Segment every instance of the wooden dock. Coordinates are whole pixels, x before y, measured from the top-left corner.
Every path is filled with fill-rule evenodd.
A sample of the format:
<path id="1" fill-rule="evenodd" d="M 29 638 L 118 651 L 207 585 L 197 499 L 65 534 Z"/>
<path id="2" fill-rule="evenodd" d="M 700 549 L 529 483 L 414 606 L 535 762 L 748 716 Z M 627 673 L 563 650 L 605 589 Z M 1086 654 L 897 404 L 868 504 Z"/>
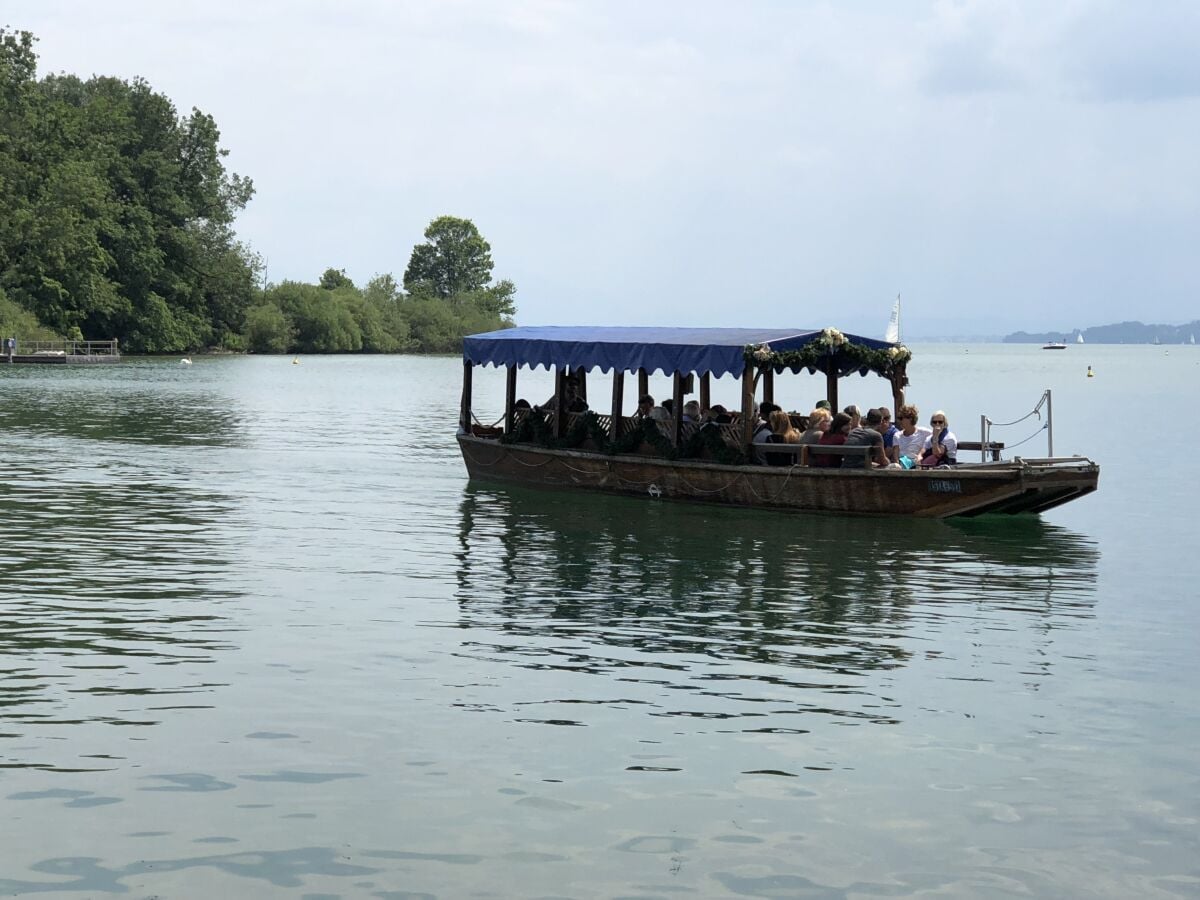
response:
<path id="1" fill-rule="evenodd" d="M 105 341 L 40 341 L 18 342 L 16 349 L 8 347 L 7 340 L 0 342 L 0 364 L 57 364 L 80 365 L 114 363 L 120 361 L 117 339 Z"/>

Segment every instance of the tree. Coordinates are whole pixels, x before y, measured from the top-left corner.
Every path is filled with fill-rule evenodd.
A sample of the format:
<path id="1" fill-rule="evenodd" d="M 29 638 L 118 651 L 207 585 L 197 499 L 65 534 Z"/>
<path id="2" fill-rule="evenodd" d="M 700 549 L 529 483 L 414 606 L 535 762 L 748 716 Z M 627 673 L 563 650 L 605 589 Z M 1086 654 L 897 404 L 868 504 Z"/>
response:
<path id="1" fill-rule="evenodd" d="M 245 316 L 245 337 L 247 346 L 254 352 L 265 353 L 284 353 L 290 348 L 294 335 L 286 316 L 275 303 L 265 302 L 247 309 Z"/>
<path id="2" fill-rule="evenodd" d="M 353 282 L 345 273 L 345 269 L 335 269 L 331 267 L 326 269 L 320 279 L 319 286 L 323 289 L 331 291 L 346 287 L 353 288 L 354 286 Z"/>
<path id="3" fill-rule="evenodd" d="M 128 351 L 158 352 L 197 348 L 225 340 L 242 329 L 245 310 L 254 298 L 256 259 L 233 238 L 232 222 L 254 193 L 251 181 L 226 171 L 215 120 L 198 110 L 180 118 L 173 103 L 141 80 L 53 75 L 37 80 L 32 35 L 0 29 L 0 210 L 0 286 L 11 300 L 60 333 L 77 327 L 89 336 L 119 337 Z"/>
<path id="4" fill-rule="evenodd" d="M 404 286 L 409 293 L 447 298 L 459 293 L 482 290 L 490 283 L 493 266 L 489 245 L 471 221 L 450 216 L 442 216 L 432 221 L 424 233 L 426 243 L 414 246 L 404 277 Z"/>

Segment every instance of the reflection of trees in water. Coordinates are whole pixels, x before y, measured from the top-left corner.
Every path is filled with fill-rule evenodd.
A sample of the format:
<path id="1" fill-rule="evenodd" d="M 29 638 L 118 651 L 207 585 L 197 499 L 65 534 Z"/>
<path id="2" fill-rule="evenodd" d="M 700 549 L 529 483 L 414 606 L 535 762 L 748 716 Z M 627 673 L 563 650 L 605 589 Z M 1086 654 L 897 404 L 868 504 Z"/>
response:
<path id="1" fill-rule="evenodd" d="M 131 701 L 132 696 L 176 695 L 210 691 L 212 686 L 197 678 L 191 664 L 208 663 L 224 646 L 219 605 L 241 594 L 227 574 L 230 564 L 217 535 L 225 532 L 236 510 L 226 497 L 170 485 L 126 482 L 117 471 L 92 473 L 93 483 L 78 483 L 42 464 L 9 467 L 0 488 L 0 609 L 5 626 L 0 632 L 0 654 L 9 661 L 0 671 L 0 696 L 9 725 L 68 724 L 92 720 L 120 724 L 152 724 L 162 713 L 151 713 L 143 703 L 161 708 L 182 703 L 178 699 Z"/>
<path id="2" fill-rule="evenodd" d="M 92 383 L 76 375 L 76 380 L 46 378 L 35 385 L 22 385 L 18 379 L 7 382 L 5 404 L 0 409 L 0 432 L 18 432 L 103 441 L 115 441 L 162 446 L 188 445 L 233 446 L 243 442 L 244 422 L 228 398 L 212 391 L 198 390 L 187 384 L 173 385 L 156 382 L 144 385 L 132 380 L 126 371 L 123 379 Z"/>
<path id="3" fill-rule="evenodd" d="M 639 666 L 644 680 L 650 671 L 695 668 L 689 660 L 707 660 L 702 678 L 718 691 L 721 682 L 783 686 L 852 691 L 866 672 L 903 666 L 911 654 L 905 640 L 941 615 L 977 604 L 992 614 L 1032 613 L 1038 626 L 1049 630 L 1090 614 L 1097 552 L 1085 538 L 1036 520 L 976 521 L 962 526 L 931 521 L 803 516 L 510 487 L 471 485 L 462 501 L 458 576 L 461 625 L 531 638 L 525 645 L 495 643 L 484 650 L 529 667 L 613 673 Z"/>

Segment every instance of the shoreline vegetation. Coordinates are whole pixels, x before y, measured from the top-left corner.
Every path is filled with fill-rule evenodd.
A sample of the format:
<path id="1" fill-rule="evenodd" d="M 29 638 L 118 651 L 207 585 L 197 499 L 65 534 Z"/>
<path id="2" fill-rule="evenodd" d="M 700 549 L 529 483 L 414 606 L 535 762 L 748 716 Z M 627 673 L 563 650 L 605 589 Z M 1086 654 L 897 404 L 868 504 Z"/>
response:
<path id="1" fill-rule="evenodd" d="M 1076 343 L 1079 335 L 1089 344 L 1169 344 L 1194 343 L 1195 335 L 1200 334 L 1200 319 L 1180 325 L 1144 324 L 1139 321 L 1129 321 L 1062 332 L 1029 333 L 1021 331 L 1003 337 L 1003 343 L 1035 343 L 1042 344 L 1050 342 Z"/>
<path id="2" fill-rule="evenodd" d="M 413 249 L 401 285 L 392 274 L 378 274 L 360 288 L 340 269 L 328 268 L 316 283 L 289 281 L 262 285 L 263 261 L 250 247 L 238 241 L 232 223 L 255 194 L 252 180 L 226 170 L 216 121 L 196 108 L 181 117 L 170 99 L 152 90 L 146 81 L 97 76 L 85 80 L 63 73 L 37 77 L 36 39 L 30 32 L 0 28 L 0 235 L 0 336 L 32 341 L 118 339 L 122 350 L 131 354 L 224 353 L 450 353 L 460 350 L 463 335 L 512 326 L 515 286 L 508 280 L 493 281 L 490 246 L 470 220 L 445 215 L 433 220 Z"/>

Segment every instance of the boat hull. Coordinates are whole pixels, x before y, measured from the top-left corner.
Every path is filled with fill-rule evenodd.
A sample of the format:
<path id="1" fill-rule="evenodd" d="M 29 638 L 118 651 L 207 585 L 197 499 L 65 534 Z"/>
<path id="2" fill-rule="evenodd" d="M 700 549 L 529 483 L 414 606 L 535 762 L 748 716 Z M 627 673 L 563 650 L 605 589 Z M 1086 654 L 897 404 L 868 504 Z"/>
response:
<path id="1" fill-rule="evenodd" d="M 556 488 L 582 489 L 646 497 L 711 502 L 738 506 L 840 514 L 940 518 L 989 514 L 1038 513 L 1097 490 L 1100 467 L 1088 459 L 1024 460 L 984 464 L 968 464 L 937 470 L 870 470 L 793 467 L 732 466 L 700 461 L 672 461 L 654 457 L 606 454 L 577 450 L 557 450 L 459 434 L 458 441 L 471 479 L 491 479 Z"/>

